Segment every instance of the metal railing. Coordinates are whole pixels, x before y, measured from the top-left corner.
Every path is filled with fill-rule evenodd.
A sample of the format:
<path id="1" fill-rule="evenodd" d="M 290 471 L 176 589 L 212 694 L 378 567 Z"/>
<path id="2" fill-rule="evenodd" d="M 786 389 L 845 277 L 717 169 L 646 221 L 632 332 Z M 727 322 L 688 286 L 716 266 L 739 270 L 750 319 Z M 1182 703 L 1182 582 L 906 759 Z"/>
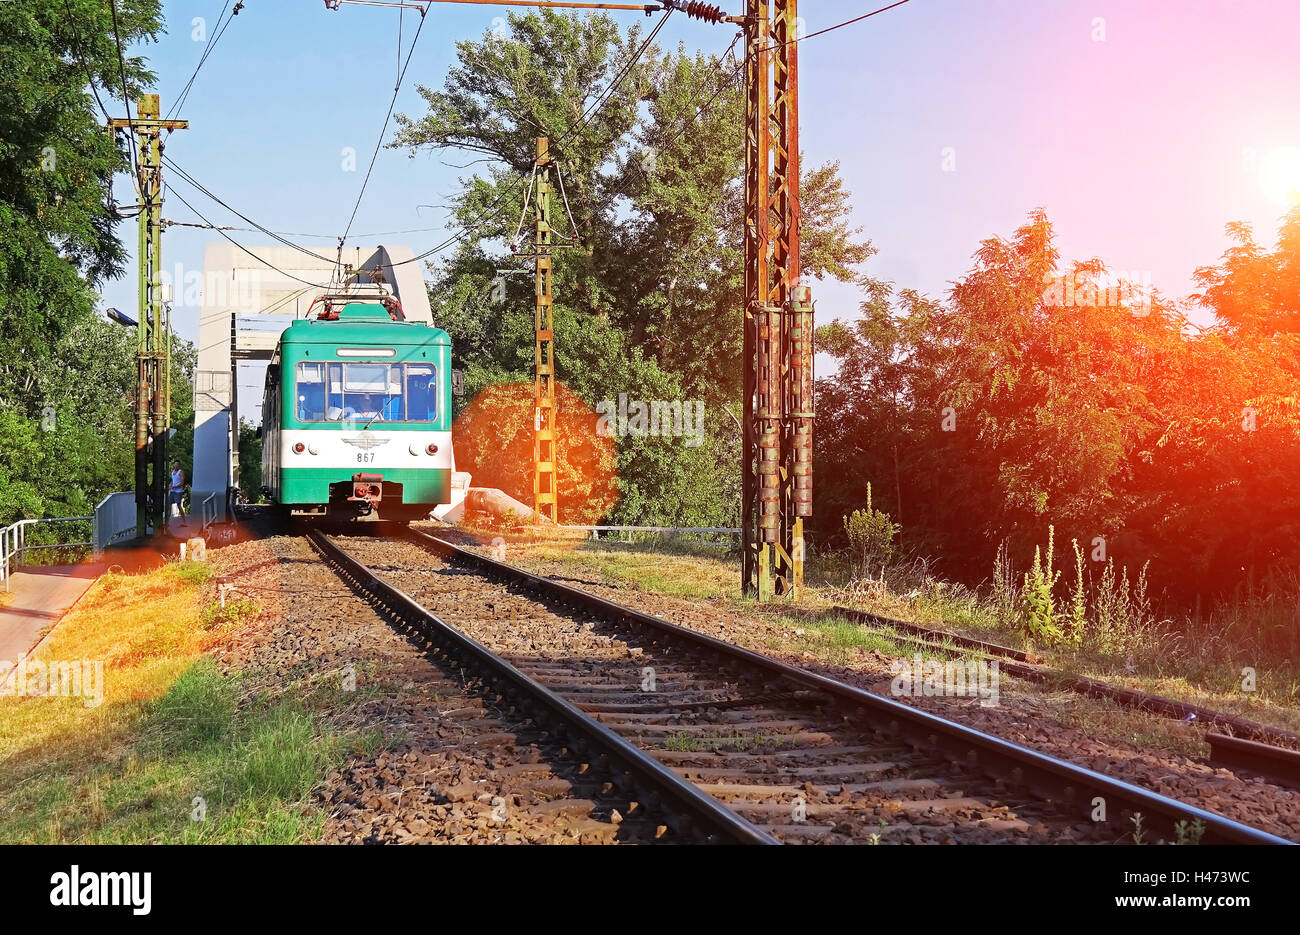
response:
<path id="1" fill-rule="evenodd" d="M 127 491 L 109 494 L 96 506 L 92 534 L 94 552 L 97 558 L 107 548 L 123 540 L 133 538 L 137 535 L 135 493 Z"/>
<path id="2" fill-rule="evenodd" d="M 201 501 L 199 511 L 201 526 L 201 530 L 205 530 L 224 515 L 223 497 L 220 492 L 212 492 Z"/>
<path id="3" fill-rule="evenodd" d="M 92 541 L 81 542 L 27 543 L 27 531 L 30 527 L 46 524 L 81 522 L 94 522 L 94 516 L 70 517 L 20 520 L 0 530 L 0 576 L 3 580 L 4 590 L 9 592 L 12 574 L 11 563 L 15 569 L 24 565 L 25 552 L 47 549 L 94 547 Z"/>

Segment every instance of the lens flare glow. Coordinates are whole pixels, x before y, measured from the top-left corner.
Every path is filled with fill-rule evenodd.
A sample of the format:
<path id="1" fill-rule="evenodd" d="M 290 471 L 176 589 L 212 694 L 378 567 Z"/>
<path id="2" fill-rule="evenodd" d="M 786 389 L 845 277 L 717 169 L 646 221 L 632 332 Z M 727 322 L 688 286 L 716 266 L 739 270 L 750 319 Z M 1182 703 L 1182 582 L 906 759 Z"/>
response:
<path id="1" fill-rule="evenodd" d="M 1261 189 L 1270 200 L 1286 205 L 1300 203 L 1300 149 L 1293 147 L 1279 147 L 1268 152 L 1261 160 L 1258 173 L 1258 181 Z"/>
<path id="2" fill-rule="evenodd" d="M 458 415 L 454 428 L 457 467 L 472 474 L 474 487 L 498 488 L 531 507 L 534 465 L 535 405 L 534 382 L 494 384 L 480 392 Z M 601 523 L 618 501 L 616 438 L 598 433 L 599 415 L 577 394 L 556 381 L 558 454 L 559 522 L 578 525 Z"/>

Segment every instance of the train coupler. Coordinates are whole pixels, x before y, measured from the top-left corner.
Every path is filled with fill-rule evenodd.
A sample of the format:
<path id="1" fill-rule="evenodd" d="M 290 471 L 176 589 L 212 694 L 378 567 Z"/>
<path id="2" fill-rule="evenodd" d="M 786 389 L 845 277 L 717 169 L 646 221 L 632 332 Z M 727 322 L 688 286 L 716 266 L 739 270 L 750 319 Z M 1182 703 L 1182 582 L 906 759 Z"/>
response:
<path id="1" fill-rule="evenodd" d="M 379 503 L 382 498 L 383 479 L 382 474 L 358 473 L 353 475 L 352 484 L 352 495 L 347 498 L 351 501 L 362 501 L 370 503 Z"/>

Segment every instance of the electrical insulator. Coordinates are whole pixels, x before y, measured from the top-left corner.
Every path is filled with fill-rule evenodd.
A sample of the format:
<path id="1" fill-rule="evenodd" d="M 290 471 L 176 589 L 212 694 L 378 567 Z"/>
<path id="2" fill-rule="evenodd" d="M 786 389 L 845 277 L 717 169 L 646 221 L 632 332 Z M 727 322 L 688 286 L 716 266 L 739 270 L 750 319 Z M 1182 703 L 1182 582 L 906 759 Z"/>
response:
<path id="1" fill-rule="evenodd" d="M 688 17 L 700 19 L 712 23 L 722 23 L 726 18 L 726 14 L 719 6 L 702 2 L 698 0 L 689 0 L 685 3 L 677 3 L 676 8 L 686 13 Z"/>

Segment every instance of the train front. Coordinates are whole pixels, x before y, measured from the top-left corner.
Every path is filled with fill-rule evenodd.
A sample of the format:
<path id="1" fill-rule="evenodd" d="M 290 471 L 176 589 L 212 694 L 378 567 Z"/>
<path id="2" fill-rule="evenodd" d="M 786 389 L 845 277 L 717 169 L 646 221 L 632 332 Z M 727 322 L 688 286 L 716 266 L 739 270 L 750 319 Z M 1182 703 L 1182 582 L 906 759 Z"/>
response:
<path id="1" fill-rule="evenodd" d="M 264 438 L 265 477 L 276 477 L 272 498 L 292 513 L 344 518 L 375 518 L 405 522 L 426 518 L 434 507 L 449 503 L 453 467 L 450 402 L 450 341 L 446 332 L 423 323 L 393 320 L 383 307 L 353 302 L 328 319 L 295 321 L 283 334 L 272 380 L 275 411 L 264 414 L 264 425 L 276 425 L 276 436 Z"/>

